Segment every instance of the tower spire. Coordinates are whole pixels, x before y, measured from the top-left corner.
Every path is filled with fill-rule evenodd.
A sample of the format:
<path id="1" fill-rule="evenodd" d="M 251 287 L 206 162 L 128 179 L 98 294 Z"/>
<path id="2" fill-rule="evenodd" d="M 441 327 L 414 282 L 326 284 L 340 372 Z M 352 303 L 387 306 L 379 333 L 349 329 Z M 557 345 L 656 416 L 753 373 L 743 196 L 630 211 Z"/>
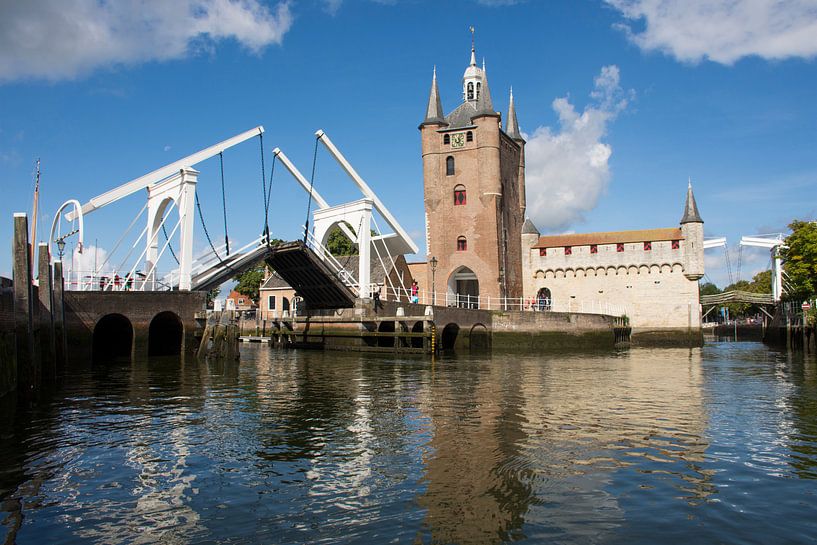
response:
<path id="1" fill-rule="evenodd" d="M 475 29 L 473 26 L 470 26 L 470 30 L 472 37 L 472 41 L 471 56 L 470 65 L 472 66 L 476 66 L 475 53 L 475 41 L 474 37 Z"/>
<path id="2" fill-rule="evenodd" d="M 515 140 L 522 140 L 522 137 L 520 133 L 515 107 L 512 86 L 510 89 L 510 99 L 508 111 L 508 117 L 505 130 L 506 134 Z"/>
<path id="3" fill-rule="evenodd" d="M 433 75 L 431 88 L 427 106 L 427 110 L 423 124 L 445 124 L 445 120 L 436 78 L 436 65 L 433 70 Z"/>
<path id="4" fill-rule="evenodd" d="M 699 213 L 693 192 L 690 178 L 688 181 L 688 188 L 686 198 L 684 213 L 680 223 L 682 224 L 691 223 L 703 223 Z"/>

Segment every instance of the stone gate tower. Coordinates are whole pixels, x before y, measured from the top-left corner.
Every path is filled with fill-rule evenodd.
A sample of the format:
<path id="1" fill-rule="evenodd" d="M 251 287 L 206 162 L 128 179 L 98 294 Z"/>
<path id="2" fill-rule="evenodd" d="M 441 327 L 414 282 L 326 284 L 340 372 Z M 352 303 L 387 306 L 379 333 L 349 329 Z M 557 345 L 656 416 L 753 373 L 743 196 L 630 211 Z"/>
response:
<path id="1" fill-rule="evenodd" d="M 504 131 L 501 125 L 501 115 L 493 109 L 485 67 L 477 67 L 473 44 L 470 61 L 462 80 L 462 103 L 446 116 L 443 112 L 435 69 L 425 118 L 420 126 L 424 176 L 424 197 L 428 259 L 437 258 L 435 288 L 437 293 L 448 292 L 448 299 L 444 302 L 437 298 L 437 304 L 453 304 L 455 294 L 468 297 L 458 299 L 461 305 L 474 305 L 478 296 L 485 306 L 487 297 L 497 303 L 500 297 L 522 297 L 521 231 L 525 213 L 524 140 L 519 132 L 512 92 Z M 431 281 L 432 273 L 429 267 L 427 278 Z M 430 291 L 431 285 L 421 288 Z"/>

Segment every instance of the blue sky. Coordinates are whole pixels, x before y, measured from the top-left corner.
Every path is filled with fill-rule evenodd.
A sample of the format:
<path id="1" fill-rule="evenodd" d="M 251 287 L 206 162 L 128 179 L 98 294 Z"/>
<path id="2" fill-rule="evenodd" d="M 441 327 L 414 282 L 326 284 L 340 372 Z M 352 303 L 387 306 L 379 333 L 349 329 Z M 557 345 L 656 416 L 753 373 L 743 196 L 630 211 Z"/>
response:
<path id="1" fill-rule="evenodd" d="M 485 60 L 495 109 L 506 113 L 509 88 L 513 86 L 519 122 L 528 139 L 528 212 L 543 233 L 634 229 L 678 225 L 687 181 L 691 177 L 708 236 L 728 236 L 735 276 L 740 235 L 779 232 L 794 218 L 813 219 L 817 213 L 817 70 L 817 7 L 803 0 L 553 0 L 344 1 L 190 0 L 169 3 L 136 1 L 38 0 L 22 3 L 0 0 L 0 219 L 0 239 L 8 250 L 0 252 L 0 275 L 10 276 L 11 213 L 31 210 L 34 162 L 42 158 L 41 237 L 45 235 L 58 205 L 70 197 L 82 202 L 119 184 L 256 125 L 264 125 L 268 177 L 273 147 L 280 146 L 306 175 L 311 168 L 315 129 L 324 129 L 425 251 L 419 131 L 435 64 L 446 113 L 461 101 L 460 81 L 469 57 L 471 24 L 476 28 L 477 57 Z M 257 236 L 263 223 L 258 141 L 254 139 L 224 153 L 230 238 L 239 245 Z M 306 196 L 282 168 L 276 168 L 270 226 L 275 236 L 296 239 L 306 214 Z M 96 244 L 104 256 L 145 201 L 141 192 L 86 217 L 86 248 Z M 214 238 L 223 239 L 218 159 L 200 163 L 199 191 L 207 224 Z M 315 185 L 334 205 L 359 197 L 326 150 L 320 150 Z M 708 278 L 723 287 L 729 280 L 722 248 L 707 256 Z M 740 260 L 743 279 L 768 266 L 768 253 L 744 250 Z M 197 224 L 197 252 L 208 246 Z"/>

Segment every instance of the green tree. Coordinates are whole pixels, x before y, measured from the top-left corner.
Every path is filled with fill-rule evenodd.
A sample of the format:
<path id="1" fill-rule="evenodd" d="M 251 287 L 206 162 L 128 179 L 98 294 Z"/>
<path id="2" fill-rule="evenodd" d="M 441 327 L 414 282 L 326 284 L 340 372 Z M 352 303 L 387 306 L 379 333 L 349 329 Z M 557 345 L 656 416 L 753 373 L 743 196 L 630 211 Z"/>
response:
<path id="1" fill-rule="evenodd" d="M 207 293 L 206 303 L 208 308 L 212 308 L 214 302 L 217 298 L 221 291 L 221 287 L 211 288 Z"/>
<path id="2" fill-rule="evenodd" d="M 342 256 L 356 255 L 356 246 L 342 230 L 339 226 L 335 226 L 330 230 L 326 246 L 329 251 L 332 255 L 337 257 Z M 347 224 L 346 225 L 351 231 L 351 226 Z"/>
<path id="3" fill-rule="evenodd" d="M 721 291 L 713 282 L 708 282 L 701 285 L 699 289 L 700 296 L 709 295 L 715 295 L 721 293 Z"/>
<path id="4" fill-rule="evenodd" d="M 261 261 L 248 270 L 234 277 L 237 283 L 234 289 L 239 293 L 248 297 L 257 303 L 259 296 L 259 289 L 266 275 L 267 269 L 264 263 Z"/>
<path id="5" fill-rule="evenodd" d="M 787 278 L 787 288 L 786 299 L 804 300 L 817 295 L 817 222 L 795 220 L 788 225 L 792 232 L 785 240 L 786 247 L 781 249 L 781 254 L 784 264 L 784 268 Z"/>
<path id="6" fill-rule="evenodd" d="M 257 303 L 259 296 L 259 289 L 264 280 L 267 275 L 268 269 L 264 261 L 259 261 L 246 271 L 233 277 L 237 284 L 234 289 L 239 293 L 248 297 Z M 285 241 L 278 238 L 274 238 L 270 240 L 269 246 L 275 246 Z"/>

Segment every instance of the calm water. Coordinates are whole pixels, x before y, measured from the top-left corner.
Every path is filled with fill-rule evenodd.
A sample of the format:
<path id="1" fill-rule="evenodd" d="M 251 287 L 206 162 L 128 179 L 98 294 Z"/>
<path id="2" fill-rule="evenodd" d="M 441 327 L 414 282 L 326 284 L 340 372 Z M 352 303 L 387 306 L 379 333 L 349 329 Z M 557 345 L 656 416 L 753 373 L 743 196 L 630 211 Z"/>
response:
<path id="1" fill-rule="evenodd" d="M 336 353 L 270 351 L 266 347 L 244 345 L 241 365 L 185 365 L 165 359 L 78 373 L 36 411 L 2 416 L 0 458 L 0 536 L 19 543 L 495 543 L 513 541 L 536 543 L 809 543 L 817 539 L 817 365 L 813 360 L 771 351 L 759 344 L 721 343 L 694 350 L 635 350 L 610 354 L 420 359 Z"/>

